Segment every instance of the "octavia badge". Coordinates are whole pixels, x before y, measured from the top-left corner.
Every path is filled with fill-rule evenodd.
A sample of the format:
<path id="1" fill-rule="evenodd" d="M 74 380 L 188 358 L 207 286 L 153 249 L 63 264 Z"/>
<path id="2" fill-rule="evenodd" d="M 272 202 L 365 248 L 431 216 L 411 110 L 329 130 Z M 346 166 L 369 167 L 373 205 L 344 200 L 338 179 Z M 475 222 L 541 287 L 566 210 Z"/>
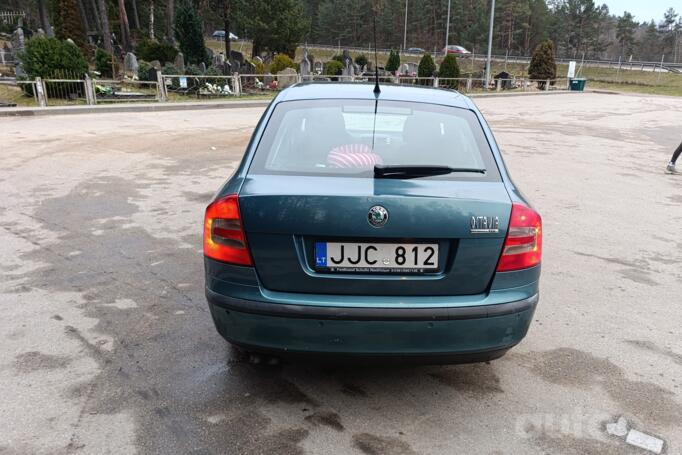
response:
<path id="1" fill-rule="evenodd" d="M 483 233 L 499 233 L 499 217 L 495 216 L 472 216 L 470 220 L 470 231 L 472 234 Z"/>
<path id="2" fill-rule="evenodd" d="M 374 227 L 380 227 L 384 226 L 387 222 L 389 217 L 388 211 L 383 207 L 378 205 L 370 208 L 368 215 L 368 222 Z"/>

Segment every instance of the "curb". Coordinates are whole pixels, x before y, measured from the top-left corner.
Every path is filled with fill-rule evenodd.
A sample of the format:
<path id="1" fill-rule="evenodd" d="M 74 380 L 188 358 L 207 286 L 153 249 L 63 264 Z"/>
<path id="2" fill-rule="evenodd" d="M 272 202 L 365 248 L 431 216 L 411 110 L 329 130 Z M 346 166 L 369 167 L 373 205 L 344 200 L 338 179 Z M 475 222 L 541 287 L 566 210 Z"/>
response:
<path id="1" fill-rule="evenodd" d="M 103 113 L 157 112 L 187 110 L 223 109 L 267 107 L 271 100 L 255 100 L 253 101 L 240 101 L 197 103 L 154 103 L 117 105 L 75 106 L 40 108 L 16 108 L 0 109 L 0 117 L 29 116 L 68 115 Z"/>
<path id="2" fill-rule="evenodd" d="M 564 95 L 567 94 L 579 94 L 584 93 L 579 91 L 561 90 L 555 90 L 553 91 L 523 92 L 507 92 L 479 93 L 468 95 L 464 95 L 470 98 L 483 98 L 506 97 L 512 97 L 535 96 Z"/>
<path id="3" fill-rule="evenodd" d="M 72 106 L 41 108 L 14 108 L 0 109 L 0 117 L 31 116 L 64 115 L 103 113 L 163 112 L 168 111 L 192 110 L 251 108 L 267 107 L 272 100 L 238 101 L 218 102 L 156 103 L 85 106 Z M 471 98 L 517 97 L 522 96 L 542 96 L 572 94 L 578 94 L 582 92 L 562 90 L 555 91 L 527 92 L 519 92 L 505 93 L 501 92 L 472 94 L 467 96 Z"/>

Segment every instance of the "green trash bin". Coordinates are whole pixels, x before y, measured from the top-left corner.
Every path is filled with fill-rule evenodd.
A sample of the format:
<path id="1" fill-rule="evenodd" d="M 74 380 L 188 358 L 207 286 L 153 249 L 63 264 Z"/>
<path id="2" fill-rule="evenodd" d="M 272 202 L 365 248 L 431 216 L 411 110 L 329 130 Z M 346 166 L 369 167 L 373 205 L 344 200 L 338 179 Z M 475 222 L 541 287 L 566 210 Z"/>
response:
<path id="1" fill-rule="evenodd" d="M 570 90 L 573 91 L 584 91 L 584 90 L 586 83 L 586 79 L 584 78 L 574 78 L 570 80 Z"/>

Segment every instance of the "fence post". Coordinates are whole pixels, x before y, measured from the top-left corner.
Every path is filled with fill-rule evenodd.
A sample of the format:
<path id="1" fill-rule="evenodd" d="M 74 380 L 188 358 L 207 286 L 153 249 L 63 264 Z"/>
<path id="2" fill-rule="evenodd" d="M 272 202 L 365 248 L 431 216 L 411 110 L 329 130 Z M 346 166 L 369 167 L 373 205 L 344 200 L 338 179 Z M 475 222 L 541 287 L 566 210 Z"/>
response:
<path id="1" fill-rule="evenodd" d="M 466 83 L 466 91 L 469 92 L 472 90 L 472 79 L 470 75 Z"/>
<path id="2" fill-rule="evenodd" d="M 84 79 L 84 83 L 86 99 L 86 103 L 89 105 L 96 105 L 96 98 L 95 89 L 93 81 L 90 76 L 86 74 Z"/>
<path id="3" fill-rule="evenodd" d="M 39 107 L 47 107 L 47 103 L 45 86 L 43 81 L 41 77 L 36 77 L 34 87 L 35 91 L 38 101 Z"/>
<path id="4" fill-rule="evenodd" d="M 159 71 L 155 74 L 157 74 L 157 89 L 158 97 L 159 101 L 163 102 L 167 101 L 167 94 L 165 82 L 163 76 L 163 74 Z"/>
<path id="5" fill-rule="evenodd" d="M 501 79 L 496 79 L 495 82 L 496 87 L 496 91 L 501 91 Z"/>
<path id="6" fill-rule="evenodd" d="M 235 94 L 235 96 L 241 96 L 240 78 L 239 73 L 235 72 L 234 74 L 233 72 L 233 90 Z"/>
<path id="7" fill-rule="evenodd" d="M 550 80 L 548 80 L 550 79 L 546 80 L 545 89 L 545 91 L 549 91 L 550 85 Z"/>
<path id="8" fill-rule="evenodd" d="M 433 80 L 433 87 L 438 88 L 439 86 L 439 79 L 436 77 L 434 77 Z"/>

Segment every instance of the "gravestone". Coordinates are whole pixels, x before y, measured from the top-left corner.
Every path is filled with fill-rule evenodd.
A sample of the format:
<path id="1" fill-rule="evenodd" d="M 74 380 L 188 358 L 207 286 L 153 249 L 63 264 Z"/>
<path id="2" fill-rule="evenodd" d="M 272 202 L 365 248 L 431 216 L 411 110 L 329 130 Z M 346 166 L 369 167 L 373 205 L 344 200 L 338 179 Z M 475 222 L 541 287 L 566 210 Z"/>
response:
<path id="1" fill-rule="evenodd" d="M 6 43 L 5 42 L 2 48 L 0 48 L 0 63 L 4 63 L 9 59 L 11 55 L 13 55 L 11 47 Z"/>
<path id="2" fill-rule="evenodd" d="M 296 71 L 292 68 L 286 68 L 277 73 L 278 88 L 283 89 L 294 84 L 298 81 L 298 75 Z"/>
<path id="3" fill-rule="evenodd" d="M 204 62 L 200 62 L 199 67 L 201 74 L 204 74 L 206 71 L 206 64 Z"/>
<path id="4" fill-rule="evenodd" d="M 239 65 L 243 64 L 245 60 L 244 55 L 240 52 L 235 50 L 231 50 L 229 59 L 230 61 L 233 65 L 234 66 L 233 62 L 235 61 L 239 63 Z"/>
<path id="5" fill-rule="evenodd" d="M 221 67 L 223 66 L 225 62 L 225 58 L 224 54 L 220 53 L 216 54 L 214 54 L 212 61 L 213 66 L 217 67 Z"/>
<path id="6" fill-rule="evenodd" d="M 20 77 L 25 76 L 25 72 L 23 69 L 22 63 L 19 57 L 20 53 L 24 50 L 25 46 L 25 42 L 24 35 L 22 28 L 17 28 L 12 35 L 12 53 L 15 63 L 15 76 Z"/>
<path id="7" fill-rule="evenodd" d="M 402 64 L 400 68 L 400 73 L 410 75 L 417 74 L 418 66 L 418 64 L 412 62 L 408 62 L 403 64 Z"/>
<path id="8" fill-rule="evenodd" d="M 348 59 L 344 60 L 344 67 L 342 71 L 342 75 L 345 76 L 354 76 L 354 68 L 352 64 L 352 60 L 346 60 Z"/>
<path id="9" fill-rule="evenodd" d="M 185 73 L 185 67 L 184 56 L 182 52 L 178 52 L 174 60 L 173 65 L 178 71 L 181 75 Z"/>
<path id="10" fill-rule="evenodd" d="M 311 63 L 309 59 L 308 58 L 308 53 L 307 49 L 308 48 L 304 49 L 304 54 L 303 59 L 300 63 L 300 72 L 303 79 L 306 80 L 310 74 L 311 72 Z"/>
<path id="11" fill-rule="evenodd" d="M 231 66 L 229 62 L 222 62 L 224 63 L 217 68 L 225 75 L 229 75 L 232 74 L 232 70 Z"/>
<path id="12" fill-rule="evenodd" d="M 342 55 L 342 62 L 344 65 L 345 68 L 349 63 L 352 63 L 352 58 L 350 55 L 349 51 L 346 49 L 344 49 Z"/>
<path id="13" fill-rule="evenodd" d="M 251 75 L 256 74 L 256 65 L 251 62 L 247 60 L 236 70 L 241 74 L 246 74 Z"/>
<path id="14" fill-rule="evenodd" d="M 154 67 L 151 67 L 148 72 L 150 82 L 151 81 L 157 81 L 158 79 L 158 74 L 160 70 Z"/>
<path id="15" fill-rule="evenodd" d="M 127 75 L 136 75 L 138 71 L 139 66 L 138 61 L 136 57 L 133 53 L 129 52 L 125 54 L 124 63 L 124 73 Z"/>

